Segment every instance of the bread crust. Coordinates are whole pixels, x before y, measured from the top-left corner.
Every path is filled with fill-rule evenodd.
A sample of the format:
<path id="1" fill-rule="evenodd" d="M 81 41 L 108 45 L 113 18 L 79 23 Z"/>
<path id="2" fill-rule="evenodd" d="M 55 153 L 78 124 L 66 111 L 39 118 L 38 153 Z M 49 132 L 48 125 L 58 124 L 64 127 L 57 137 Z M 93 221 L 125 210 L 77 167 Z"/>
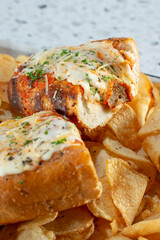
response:
<path id="1" fill-rule="evenodd" d="M 17 222 L 30 219 L 34 217 L 57 211 L 61 211 L 82 205 L 100 196 L 101 190 L 101 186 L 97 178 L 94 167 L 87 149 L 84 145 L 80 146 L 74 146 L 65 148 L 62 152 L 58 152 L 54 153 L 51 159 L 42 163 L 38 168 L 32 171 L 26 171 L 20 174 L 10 175 L 4 177 L 0 177 L 0 225 Z"/>

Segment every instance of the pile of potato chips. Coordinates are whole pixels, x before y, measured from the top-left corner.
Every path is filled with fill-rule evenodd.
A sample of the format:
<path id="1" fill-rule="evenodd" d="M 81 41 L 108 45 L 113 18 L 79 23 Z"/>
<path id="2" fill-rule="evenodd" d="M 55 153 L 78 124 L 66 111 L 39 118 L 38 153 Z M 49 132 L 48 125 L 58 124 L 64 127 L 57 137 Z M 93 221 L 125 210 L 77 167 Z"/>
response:
<path id="1" fill-rule="evenodd" d="M 108 123 L 103 134 L 96 142 L 84 142 L 89 150 L 96 169 L 99 180 L 102 184 L 103 192 L 99 199 L 93 200 L 86 205 L 57 213 L 53 213 L 49 216 L 44 216 L 28 221 L 10 225 L 2 226 L 0 230 L 0 240 L 51 240 L 55 239 L 60 240 L 108 240 L 125 240 L 129 239 L 146 240 L 156 240 L 160 239 L 160 140 L 160 83 L 152 84 L 149 78 L 145 74 L 140 74 L 139 87 L 139 92 L 133 101 L 122 106 L 119 110 Z M 18 61 L 23 62 L 27 60 L 27 56 L 20 56 L 17 60 L 7 55 L 0 55 L 0 81 L 8 82 Z M 0 121 L 15 117 L 16 113 L 11 108 L 6 99 L 1 91 L 2 102 L 0 100 Z M 10 69 L 7 76 L 5 73 L 7 58 Z"/>

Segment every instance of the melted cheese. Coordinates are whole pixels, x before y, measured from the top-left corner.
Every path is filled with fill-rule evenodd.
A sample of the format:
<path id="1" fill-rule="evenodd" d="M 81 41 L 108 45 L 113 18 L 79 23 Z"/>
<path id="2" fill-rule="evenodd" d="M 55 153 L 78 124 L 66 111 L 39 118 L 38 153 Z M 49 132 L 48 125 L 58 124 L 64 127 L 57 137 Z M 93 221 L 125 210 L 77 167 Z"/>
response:
<path id="1" fill-rule="evenodd" d="M 57 48 L 39 52 L 32 56 L 23 70 L 22 73 L 29 74 L 27 73 L 34 72 L 36 69 L 43 68 L 43 73 L 51 73 L 53 77 L 61 81 L 65 79 L 74 85 L 80 85 L 84 90 L 84 99 L 92 101 L 100 101 L 104 98 L 107 88 L 114 79 L 119 79 L 131 85 L 133 97 L 136 93 L 136 80 L 134 79 L 134 75 L 131 69 L 128 61 L 124 59 L 118 50 L 114 48 L 111 43 L 106 41 L 101 42 L 91 42 L 78 47 Z M 125 52 L 132 57 L 132 62 L 135 62 L 134 54 L 130 52 Z"/>
<path id="2" fill-rule="evenodd" d="M 41 160 L 45 161 L 50 160 L 54 152 L 59 152 L 63 155 L 62 151 L 65 147 L 82 144 L 82 140 L 81 139 L 78 131 L 74 124 L 59 117 L 54 116 L 52 112 L 48 111 L 43 111 L 45 112 L 40 112 L 28 117 L 21 119 L 9 120 L 0 124 L 0 175 L 1 177 L 12 174 L 17 174 L 35 169 L 39 165 L 41 164 Z"/>

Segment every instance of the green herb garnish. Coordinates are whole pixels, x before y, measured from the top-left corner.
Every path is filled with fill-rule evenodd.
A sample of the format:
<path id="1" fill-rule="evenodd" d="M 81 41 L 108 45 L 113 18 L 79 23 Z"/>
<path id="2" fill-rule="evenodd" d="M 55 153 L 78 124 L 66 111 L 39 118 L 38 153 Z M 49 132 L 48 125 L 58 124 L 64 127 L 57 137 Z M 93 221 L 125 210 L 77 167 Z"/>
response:
<path id="1" fill-rule="evenodd" d="M 47 129 L 44 133 L 46 136 L 48 134 L 48 130 Z"/>
<path id="2" fill-rule="evenodd" d="M 20 180 L 20 184 L 22 185 L 24 183 L 23 180 Z"/>
<path id="3" fill-rule="evenodd" d="M 64 62 L 68 61 L 73 58 L 71 57 L 73 56 L 70 56 L 70 57 L 64 60 Z"/>
<path id="4" fill-rule="evenodd" d="M 26 142 L 24 143 L 24 147 L 25 146 L 32 142 L 32 140 L 26 140 Z"/>
<path id="5" fill-rule="evenodd" d="M 50 143 L 53 144 L 57 145 L 63 143 L 68 139 L 64 138 L 53 142 Z"/>

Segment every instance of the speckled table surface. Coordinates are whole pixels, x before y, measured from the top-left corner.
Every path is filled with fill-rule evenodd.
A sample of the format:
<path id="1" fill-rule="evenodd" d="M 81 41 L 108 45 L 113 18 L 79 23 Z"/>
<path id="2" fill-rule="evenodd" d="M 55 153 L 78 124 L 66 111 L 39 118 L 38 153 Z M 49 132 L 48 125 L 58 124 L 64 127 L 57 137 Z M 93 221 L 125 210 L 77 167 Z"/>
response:
<path id="1" fill-rule="evenodd" d="M 160 76 L 160 0 L 77 0 L 5 0 L 0 0 L 1 5 L 0 10 L 0 43 L 17 48 L 22 49 L 27 52 L 42 48 L 52 48 L 65 45 L 75 45 L 86 42 L 89 39 L 101 39 L 111 37 L 133 37 L 137 43 L 140 54 L 140 64 L 142 72 L 148 73 Z"/>

